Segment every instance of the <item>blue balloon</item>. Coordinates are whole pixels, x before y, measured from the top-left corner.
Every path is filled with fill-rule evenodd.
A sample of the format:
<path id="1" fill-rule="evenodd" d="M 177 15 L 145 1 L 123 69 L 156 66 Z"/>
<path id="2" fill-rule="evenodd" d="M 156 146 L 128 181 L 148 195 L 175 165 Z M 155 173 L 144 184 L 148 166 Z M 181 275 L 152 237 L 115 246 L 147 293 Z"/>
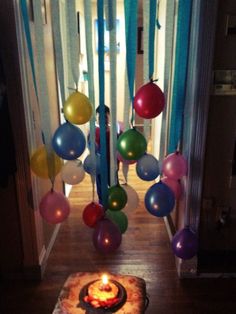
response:
<path id="1" fill-rule="evenodd" d="M 80 156 L 81 156 L 85 149 L 86 143 L 85 137 L 82 131 L 77 127 L 73 125 L 68 122 L 67 122 L 58 127 L 58 128 L 55 132 L 52 139 L 52 146 L 57 155 L 66 160 L 72 160 L 76 159 Z"/>
<path id="2" fill-rule="evenodd" d="M 100 174 L 100 155 L 96 153 L 95 160 L 92 159 L 92 156 L 90 154 L 85 158 L 84 163 L 84 169 L 88 174 L 93 175 Z M 95 161 L 95 164 L 94 162 Z"/>
<path id="3" fill-rule="evenodd" d="M 157 178 L 160 173 L 159 167 L 159 163 L 158 161 L 153 155 L 149 154 L 145 154 L 139 159 L 136 165 L 136 171 L 138 176 L 143 180 L 147 181 L 151 181 Z"/>
<path id="4" fill-rule="evenodd" d="M 162 217 L 166 216 L 173 210 L 175 203 L 175 198 L 174 194 L 170 188 L 165 184 L 160 181 L 160 182 L 156 183 L 150 187 L 146 193 L 145 198 L 145 205 L 150 214 L 151 214 L 158 217 Z"/>

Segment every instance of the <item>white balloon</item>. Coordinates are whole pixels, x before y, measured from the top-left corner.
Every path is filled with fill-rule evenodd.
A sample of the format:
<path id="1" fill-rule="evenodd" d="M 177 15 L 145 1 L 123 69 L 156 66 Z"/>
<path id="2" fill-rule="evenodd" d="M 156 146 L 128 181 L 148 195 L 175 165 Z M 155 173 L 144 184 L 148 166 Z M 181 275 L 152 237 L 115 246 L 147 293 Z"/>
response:
<path id="1" fill-rule="evenodd" d="M 85 173 L 82 162 L 79 160 L 69 160 L 71 161 L 67 161 L 62 168 L 61 172 L 61 176 L 63 181 L 68 184 L 73 185 L 80 183 L 84 178 L 85 177 Z"/>
<path id="2" fill-rule="evenodd" d="M 126 205 L 123 210 L 128 211 L 132 211 L 136 209 L 138 207 L 139 203 L 139 197 L 137 193 L 134 189 L 134 188 L 127 184 L 121 184 L 122 188 L 126 191 L 128 200 L 127 201 Z"/>

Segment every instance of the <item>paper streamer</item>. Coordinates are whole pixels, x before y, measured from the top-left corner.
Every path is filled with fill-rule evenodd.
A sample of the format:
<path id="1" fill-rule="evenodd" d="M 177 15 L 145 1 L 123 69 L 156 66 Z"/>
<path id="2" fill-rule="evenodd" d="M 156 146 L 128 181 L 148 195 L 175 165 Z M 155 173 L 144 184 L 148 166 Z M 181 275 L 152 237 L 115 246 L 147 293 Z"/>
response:
<path id="1" fill-rule="evenodd" d="M 143 58 L 143 81 L 145 85 L 149 80 L 149 31 L 150 15 L 150 11 L 149 7 L 150 1 L 148 0 L 144 0 L 143 3 L 143 51 L 144 49 Z M 144 136 L 148 142 L 150 130 L 150 122 L 148 119 L 144 119 Z"/>
<path id="2" fill-rule="evenodd" d="M 62 42 L 62 38 L 60 22 L 60 10 L 59 1 L 57 0 L 51 0 L 52 21 L 53 36 L 54 44 L 55 57 L 56 61 L 57 74 L 59 83 L 59 87 L 61 100 L 61 106 L 65 101 L 65 91 L 64 72 L 63 51 Z"/>
<path id="3" fill-rule="evenodd" d="M 79 73 L 79 43 L 77 21 L 76 9 L 75 0 L 71 0 L 66 2 L 67 8 L 66 10 L 67 14 L 67 20 L 66 18 L 67 26 L 67 32 L 69 47 L 69 55 L 68 53 L 70 69 L 73 81 L 76 88 L 78 87 Z"/>
<path id="4" fill-rule="evenodd" d="M 32 74 L 34 87 L 35 89 L 36 96 L 38 99 L 38 93 L 36 80 L 35 67 L 34 57 L 33 50 L 32 42 L 31 38 L 29 20 L 27 3 L 26 0 L 21 0 L 20 3 L 21 10 L 23 21 L 26 39 L 26 42 L 29 56 L 31 67 Z"/>
<path id="5" fill-rule="evenodd" d="M 101 179 L 102 185 L 101 183 L 102 200 L 103 206 L 106 207 L 107 200 L 108 184 L 108 167 L 107 169 L 108 163 L 107 157 L 106 136 L 105 111 L 104 94 L 105 89 L 104 80 L 104 20 L 103 13 L 104 5 L 103 0 L 99 0 L 97 3 L 98 23 L 98 51 L 99 85 L 99 95 L 100 117 L 99 125 L 100 127 L 100 134 L 101 156 Z"/>
<path id="6" fill-rule="evenodd" d="M 87 58 L 88 74 L 88 82 L 89 98 L 93 109 L 93 113 L 89 123 L 90 123 L 90 153 L 93 165 L 96 161 L 95 150 L 95 119 L 96 121 L 95 112 L 95 103 L 94 80 L 94 67 L 93 52 L 93 48 L 92 41 L 93 43 L 92 30 L 92 7 L 91 0 L 84 0 L 85 27 L 86 51 Z M 91 176 L 91 180 L 93 188 L 93 200 L 94 198 L 94 192 L 95 178 Z"/>
<path id="7" fill-rule="evenodd" d="M 166 9 L 166 13 L 165 36 L 165 56 L 164 79 L 164 92 L 165 98 L 167 103 L 162 113 L 162 119 L 161 134 L 160 147 L 162 148 L 160 151 L 160 160 L 164 160 L 163 159 L 167 153 L 167 144 L 169 135 L 168 132 L 168 105 L 170 100 L 168 96 L 171 89 L 171 79 L 172 75 L 171 74 L 173 62 L 173 57 L 174 35 L 174 26 L 175 6 L 175 2 L 171 0 L 167 0 Z"/>
<path id="8" fill-rule="evenodd" d="M 174 152 L 177 148 L 182 136 L 183 124 L 183 117 L 185 101 L 186 80 L 187 74 L 188 55 L 191 13 L 192 1 L 188 0 L 179 0 L 178 9 L 177 31 L 176 40 L 175 60 L 174 77 L 172 99 L 170 133 L 168 148 L 168 153 Z"/>
<path id="9" fill-rule="evenodd" d="M 38 83 L 39 101 L 40 107 L 41 121 L 47 153 L 47 157 L 49 173 L 49 175 L 52 185 L 55 179 L 53 175 L 55 173 L 54 169 L 54 165 L 53 150 L 51 146 L 51 138 L 52 134 L 51 127 L 50 115 L 49 104 L 49 99 L 47 82 L 47 78 L 45 64 L 45 52 L 44 41 L 43 22 L 41 6 L 41 2 L 37 1 L 38 0 L 33 0 L 34 19 L 35 33 L 35 44 L 37 56 L 37 63 Z"/>
<path id="10" fill-rule="evenodd" d="M 125 17 L 126 39 L 126 59 L 127 73 L 129 88 L 130 100 L 132 104 L 132 109 L 131 124 L 132 126 L 134 121 L 133 102 L 134 90 L 135 72 L 136 62 L 137 40 L 137 14 L 138 4 L 137 0 L 126 0 L 124 1 L 125 7 Z"/>
<path id="11" fill-rule="evenodd" d="M 110 180 L 111 186 L 117 184 L 117 152 L 116 148 L 117 144 L 117 112 L 116 108 L 117 104 L 116 100 L 117 92 L 117 86 L 116 81 L 117 83 L 116 70 L 117 51 L 116 32 L 116 0 L 112 1 L 109 1 L 108 10 L 109 31 L 110 37 L 109 35 L 110 57 L 110 103 L 111 115 L 110 138 Z"/>

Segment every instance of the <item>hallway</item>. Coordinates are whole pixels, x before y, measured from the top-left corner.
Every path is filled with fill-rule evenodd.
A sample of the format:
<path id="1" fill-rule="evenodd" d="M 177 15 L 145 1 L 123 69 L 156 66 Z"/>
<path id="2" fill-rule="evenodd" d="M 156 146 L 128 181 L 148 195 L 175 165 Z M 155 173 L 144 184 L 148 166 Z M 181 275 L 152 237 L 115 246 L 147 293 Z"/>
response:
<path id="1" fill-rule="evenodd" d="M 88 229 L 82 221 L 81 214 L 84 206 L 91 201 L 91 188 L 90 179 L 88 175 L 81 184 L 73 188 L 70 197 L 72 211 L 68 220 L 63 223 L 49 259 L 43 282 L 13 282 L 3 283 L 5 288 L 1 287 L 1 314 L 48 314 L 52 312 L 61 288 L 69 274 L 80 271 L 107 271 L 115 273 L 136 275 L 145 279 L 147 286 L 147 291 L 150 301 L 146 314 L 204 314 L 213 313 L 232 314 L 236 312 L 236 302 L 235 298 L 236 284 L 235 280 L 227 279 L 199 279 L 179 280 L 176 271 L 174 257 L 171 250 L 167 233 L 163 220 L 150 215 L 143 207 L 143 197 L 146 190 L 151 184 L 140 180 L 135 174 L 134 166 L 131 166 L 128 183 L 137 190 L 140 198 L 140 206 L 133 212 L 127 213 L 129 218 L 129 227 L 123 238 L 122 244 L 118 251 L 108 256 L 103 256 L 96 252 L 91 241 L 92 230 Z"/>

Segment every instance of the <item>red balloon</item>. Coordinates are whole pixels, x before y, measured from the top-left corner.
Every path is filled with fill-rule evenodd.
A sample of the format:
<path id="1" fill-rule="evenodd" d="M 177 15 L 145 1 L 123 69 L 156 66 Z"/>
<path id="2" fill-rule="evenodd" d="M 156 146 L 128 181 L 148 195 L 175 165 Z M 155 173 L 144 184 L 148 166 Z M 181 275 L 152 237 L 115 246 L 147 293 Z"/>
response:
<path id="1" fill-rule="evenodd" d="M 92 228 L 95 228 L 96 223 L 104 216 L 104 211 L 105 213 L 103 206 L 97 203 L 93 202 L 91 202 L 84 208 L 83 213 L 83 220 L 86 225 Z"/>
<path id="2" fill-rule="evenodd" d="M 43 196 L 39 205 L 40 214 L 48 223 L 55 224 L 63 222 L 68 216 L 70 212 L 70 207 L 69 203 L 67 199 L 61 192 L 57 192 L 53 190 L 51 190 Z"/>
<path id="3" fill-rule="evenodd" d="M 163 111 L 165 103 L 165 98 L 163 93 L 159 87 L 155 84 L 153 82 L 149 82 L 141 87 L 137 92 L 134 99 L 134 108 L 136 112 L 139 116 L 144 118 L 146 119 L 150 119 L 154 118 L 160 114 Z"/>
<path id="4" fill-rule="evenodd" d="M 137 162 L 137 160 L 127 160 L 123 158 L 119 152 L 117 152 L 117 158 L 119 161 L 124 163 L 128 165 L 133 164 Z"/>

